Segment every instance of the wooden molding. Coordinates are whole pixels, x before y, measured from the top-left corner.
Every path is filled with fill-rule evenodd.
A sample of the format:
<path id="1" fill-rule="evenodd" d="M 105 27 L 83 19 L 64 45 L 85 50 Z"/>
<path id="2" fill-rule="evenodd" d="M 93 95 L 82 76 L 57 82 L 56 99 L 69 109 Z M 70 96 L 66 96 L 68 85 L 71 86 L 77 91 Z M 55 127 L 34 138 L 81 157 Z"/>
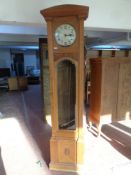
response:
<path id="1" fill-rule="evenodd" d="M 56 17 L 74 16 L 80 17 L 86 19 L 88 17 L 89 7 L 87 6 L 78 5 L 68 4 L 63 4 L 65 5 L 60 5 L 51 7 L 40 11 L 40 12 L 44 17 L 46 20 Z"/>

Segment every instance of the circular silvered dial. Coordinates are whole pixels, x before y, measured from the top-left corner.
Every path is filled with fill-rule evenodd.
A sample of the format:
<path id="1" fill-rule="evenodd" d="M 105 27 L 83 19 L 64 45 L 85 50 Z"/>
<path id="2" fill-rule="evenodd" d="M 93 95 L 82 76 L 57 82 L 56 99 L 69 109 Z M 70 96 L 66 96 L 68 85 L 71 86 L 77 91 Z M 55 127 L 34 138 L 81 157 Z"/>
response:
<path id="1" fill-rule="evenodd" d="M 58 45 L 65 46 L 69 46 L 73 44 L 75 42 L 76 38 L 76 31 L 74 27 L 72 25 L 68 24 L 63 24 L 59 26 L 58 26 L 55 31 L 55 39 Z"/>

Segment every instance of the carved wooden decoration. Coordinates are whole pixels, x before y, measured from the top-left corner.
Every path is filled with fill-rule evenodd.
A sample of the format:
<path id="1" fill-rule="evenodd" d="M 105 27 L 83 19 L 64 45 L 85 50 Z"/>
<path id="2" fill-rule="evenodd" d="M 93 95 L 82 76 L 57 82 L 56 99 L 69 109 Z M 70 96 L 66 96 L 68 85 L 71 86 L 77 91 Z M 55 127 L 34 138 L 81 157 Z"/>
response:
<path id="1" fill-rule="evenodd" d="M 75 5 L 61 5 L 46 9 L 41 11 L 41 13 L 44 17 L 47 23 L 48 33 L 48 46 L 49 60 L 49 64 L 51 91 L 51 105 L 52 127 L 52 136 L 50 142 L 50 147 L 51 159 L 49 167 L 54 170 L 72 171 L 76 171 L 79 169 L 79 165 L 82 165 L 83 161 L 83 153 L 84 149 L 83 140 L 83 114 L 84 80 L 84 21 L 88 16 L 88 12 L 89 8 L 87 6 Z"/>

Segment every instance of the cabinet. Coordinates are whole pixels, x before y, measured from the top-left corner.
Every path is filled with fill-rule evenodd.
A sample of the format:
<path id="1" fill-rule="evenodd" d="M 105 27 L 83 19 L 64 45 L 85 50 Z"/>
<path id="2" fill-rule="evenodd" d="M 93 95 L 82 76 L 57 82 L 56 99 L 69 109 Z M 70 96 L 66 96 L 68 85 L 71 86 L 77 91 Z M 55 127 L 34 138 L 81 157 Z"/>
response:
<path id="1" fill-rule="evenodd" d="M 94 59 L 90 59 L 91 73 L 91 86 L 90 107 L 90 111 L 89 120 L 91 123 L 95 123 L 99 130 L 100 132 L 101 125 L 106 123 L 110 123 L 110 122 L 123 120 L 127 119 L 131 119 L 131 59 L 129 58 L 92 58 Z"/>
<path id="2" fill-rule="evenodd" d="M 28 85 L 27 80 L 27 78 L 25 77 L 10 77 L 9 76 L 8 81 L 9 90 L 27 90 Z"/>

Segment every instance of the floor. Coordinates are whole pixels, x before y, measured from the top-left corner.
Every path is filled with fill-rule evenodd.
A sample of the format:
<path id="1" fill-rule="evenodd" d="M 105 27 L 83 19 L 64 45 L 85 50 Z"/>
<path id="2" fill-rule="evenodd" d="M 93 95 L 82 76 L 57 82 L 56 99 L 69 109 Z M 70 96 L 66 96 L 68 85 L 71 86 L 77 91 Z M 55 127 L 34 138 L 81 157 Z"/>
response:
<path id="1" fill-rule="evenodd" d="M 41 101 L 40 85 L 31 85 L 27 91 L 15 92 L 0 92 L 0 175 L 63 175 L 119 175 L 123 174 L 127 175 L 131 174 L 131 121 L 125 122 L 119 122 L 106 125 L 103 125 L 102 129 L 102 133 L 100 137 L 96 137 L 96 132 L 95 127 L 90 130 L 89 131 L 85 122 L 85 131 L 85 162 L 83 168 L 81 172 L 75 173 L 52 171 L 49 170 L 48 167 L 50 161 L 49 144 L 49 140 L 51 136 L 51 126 L 43 122 L 42 99 Z"/>

